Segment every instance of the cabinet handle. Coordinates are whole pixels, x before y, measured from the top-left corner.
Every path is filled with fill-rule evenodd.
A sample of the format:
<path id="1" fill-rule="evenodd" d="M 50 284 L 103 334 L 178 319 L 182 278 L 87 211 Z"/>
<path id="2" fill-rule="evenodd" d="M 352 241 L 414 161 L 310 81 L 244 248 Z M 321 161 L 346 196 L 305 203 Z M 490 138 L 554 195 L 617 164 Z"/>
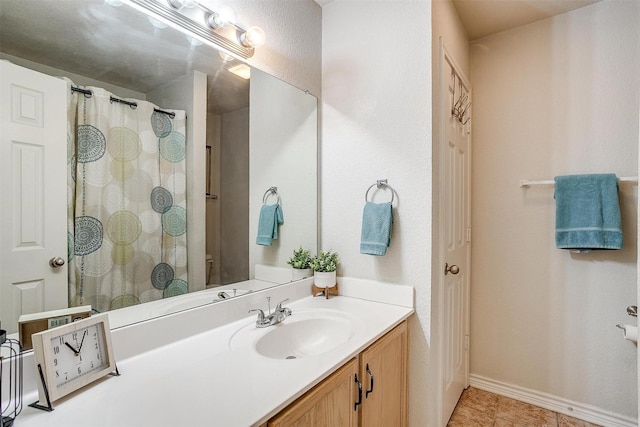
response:
<path id="1" fill-rule="evenodd" d="M 366 371 L 369 376 L 370 376 L 369 389 L 370 390 L 367 390 L 365 394 L 365 398 L 368 398 L 368 395 L 373 392 L 374 388 L 374 376 L 371 370 L 370 369 L 368 364 L 366 364 Z"/>
<path id="2" fill-rule="evenodd" d="M 358 400 L 354 405 L 354 411 L 357 411 L 357 407 L 362 403 L 362 384 L 358 379 L 358 377 L 357 372 L 354 377 L 355 381 L 355 382 L 358 386 Z"/>

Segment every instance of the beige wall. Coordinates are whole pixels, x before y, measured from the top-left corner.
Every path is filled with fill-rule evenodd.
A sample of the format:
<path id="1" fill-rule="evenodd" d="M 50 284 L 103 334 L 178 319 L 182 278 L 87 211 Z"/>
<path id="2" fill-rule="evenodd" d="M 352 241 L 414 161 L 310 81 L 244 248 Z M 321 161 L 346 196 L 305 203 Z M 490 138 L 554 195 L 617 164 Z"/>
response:
<path id="1" fill-rule="evenodd" d="M 635 322 L 625 314 L 625 306 L 636 303 L 636 256 L 637 186 L 621 185 L 620 192 L 625 244 L 623 251 L 597 251 L 586 255 L 555 249 L 554 233 L 555 209 L 552 187 L 519 188 L 520 179 L 552 179 L 555 175 L 612 172 L 624 177 L 638 175 L 638 88 L 640 84 L 639 42 L 637 22 L 640 3 L 632 1 L 601 2 L 560 16 L 473 42 L 471 47 L 473 96 L 473 181 L 471 323 L 471 375 L 513 385 L 633 418 L 637 417 L 636 346 L 623 340 L 617 322 Z"/>
<path id="2" fill-rule="evenodd" d="M 430 347 L 431 171 L 431 6 L 429 2 L 401 1 L 360 1 L 338 0 L 324 6 L 322 21 L 322 118 L 321 173 L 321 247 L 337 251 L 341 259 L 338 274 L 415 285 L 417 315 L 410 321 L 409 392 L 409 417 L 411 426 L 426 426 L 430 415 L 427 395 L 433 385 L 429 377 Z M 394 204 L 394 224 L 391 246 L 384 257 L 359 254 L 361 223 L 365 192 L 378 179 L 386 179 L 397 192 Z M 380 191 L 376 200 L 389 200 L 391 196 Z"/>

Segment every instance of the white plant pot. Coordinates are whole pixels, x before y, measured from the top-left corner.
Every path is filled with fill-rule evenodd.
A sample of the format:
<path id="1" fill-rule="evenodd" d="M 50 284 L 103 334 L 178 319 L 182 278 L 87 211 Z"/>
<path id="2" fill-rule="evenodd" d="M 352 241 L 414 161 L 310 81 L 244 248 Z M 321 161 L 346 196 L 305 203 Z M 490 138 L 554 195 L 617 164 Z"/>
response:
<path id="1" fill-rule="evenodd" d="M 336 271 L 331 272 L 314 272 L 314 283 L 318 288 L 322 288 L 333 287 L 337 283 L 336 276 Z"/>
<path id="2" fill-rule="evenodd" d="M 305 278 L 310 277 L 313 275 L 313 270 L 310 268 L 306 269 L 302 269 L 292 268 L 292 281 L 300 280 Z"/>

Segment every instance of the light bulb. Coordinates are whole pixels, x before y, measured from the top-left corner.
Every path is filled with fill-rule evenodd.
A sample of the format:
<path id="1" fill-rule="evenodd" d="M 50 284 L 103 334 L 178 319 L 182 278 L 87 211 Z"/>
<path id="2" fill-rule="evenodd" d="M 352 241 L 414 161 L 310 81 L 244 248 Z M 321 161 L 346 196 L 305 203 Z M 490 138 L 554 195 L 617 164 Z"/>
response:
<path id="1" fill-rule="evenodd" d="M 217 14 L 219 15 L 221 19 L 224 23 L 223 25 L 227 25 L 233 23 L 235 23 L 236 20 L 236 16 L 234 10 L 230 7 L 226 5 L 222 5 L 216 9 Z"/>
<path id="2" fill-rule="evenodd" d="M 198 6 L 198 4 L 197 0 L 167 0 L 169 5 L 173 7 L 174 8 L 179 10 L 183 8 L 192 8 Z"/>
<path id="3" fill-rule="evenodd" d="M 213 29 L 221 28 L 235 22 L 235 12 L 228 6 L 223 5 L 214 12 L 208 15 L 206 18 L 207 25 Z"/>
<path id="4" fill-rule="evenodd" d="M 250 48 L 258 48 L 265 44 L 266 37 L 264 31 L 260 27 L 252 26 L 244 33 L 240 37 L 240 41 L 243 46 Z"/>

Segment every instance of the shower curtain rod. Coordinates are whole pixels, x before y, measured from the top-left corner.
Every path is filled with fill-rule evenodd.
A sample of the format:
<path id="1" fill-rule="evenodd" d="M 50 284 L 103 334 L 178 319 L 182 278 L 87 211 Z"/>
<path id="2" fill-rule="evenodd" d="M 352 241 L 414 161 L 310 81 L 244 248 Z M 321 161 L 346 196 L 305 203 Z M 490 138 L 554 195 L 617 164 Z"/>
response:
<path id="1" fill-rule="evenodd" d="M 129 106 L 134 109 L 137 107 L 137 103 L 120 99 L 112 96 L 110 96 L 110 102 L 116 102 L 121 103 Z M 78 92 L 83 94 L 87 97 L 92 97 L 92 91 L 87 89 L 71 86 L 72 92 Z M 172 119 L 175 118 L 175 113 L 167 111 L 162 110 L 154 107 L 154 111 L 160 113 L 165 114 L 171 117 Z"/>

